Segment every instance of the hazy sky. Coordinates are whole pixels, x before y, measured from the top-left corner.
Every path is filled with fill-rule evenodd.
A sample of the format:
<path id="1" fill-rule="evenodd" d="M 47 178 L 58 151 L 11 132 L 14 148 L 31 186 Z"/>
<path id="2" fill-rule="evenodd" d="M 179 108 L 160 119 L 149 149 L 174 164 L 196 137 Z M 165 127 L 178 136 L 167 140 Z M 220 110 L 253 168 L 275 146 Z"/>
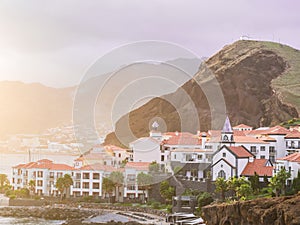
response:
<path id="1" fill-rule="evenodd" d="M 263 1 L 259 0 L 243 1 L 239 0 L 201 1 L 176 1 L 172 0 L 164 1 L 143 1 L 139 0 L 133 1 L 83 1 L 69 0 L 71 1 L 53 0 L 49 1 L 31 0 L 22 1 L 2 0 L 0 4 L 0 80 L 19 80 L 27 82 L 40 82 L 50 86 L 60 87 L 73 85 L 78 83 L 86 70 L 94 61 L 112 49 L 130 42 L 145 40 L 159 40 L 176 43 L 196 53 L 199 57 L 212 55 L 224 46 L 237 40 L 243 35 L 247 35 L 254 39 L 271 40 L 287 44 L 300 50 L 300 2 L 289 0 L 278 1 L 274 0 Z"/>

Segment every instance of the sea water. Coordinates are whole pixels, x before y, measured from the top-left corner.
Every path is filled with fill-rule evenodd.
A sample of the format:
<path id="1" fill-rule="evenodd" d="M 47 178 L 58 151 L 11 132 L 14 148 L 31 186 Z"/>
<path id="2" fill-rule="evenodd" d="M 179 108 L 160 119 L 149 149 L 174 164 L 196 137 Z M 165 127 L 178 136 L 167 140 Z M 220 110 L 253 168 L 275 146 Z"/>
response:
<path id="1" fill-rule="evenodd" d="M 5 217 L 0 217 L 0 225 L 60 225 L 66 221 L 58 220 L 48 220 L 36 218 L 23 218 Z"/>

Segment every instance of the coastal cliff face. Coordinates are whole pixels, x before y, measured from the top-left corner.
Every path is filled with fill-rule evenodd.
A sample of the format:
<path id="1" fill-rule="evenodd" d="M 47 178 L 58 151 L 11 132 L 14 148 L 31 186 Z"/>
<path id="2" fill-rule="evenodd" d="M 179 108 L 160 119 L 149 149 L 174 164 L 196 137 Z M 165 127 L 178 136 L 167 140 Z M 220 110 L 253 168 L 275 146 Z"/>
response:
<path id="1" fill-rule="evenodd" d="M 205 221 L 207 225 L 275 225 L 300 225 L 300 194 L 294 196 L 275 198 L 263 198 L 255 200 L 242 202 L 236 202 L 232 204 L 225 204 L 207 206 L 202 209 L 202 216 Z"/>
<path id="2" fill-rule="evenodd" d="M 165 131 L 186 131 L 195 133 L 198 130 L 205 131 L 209 129 L 220 129 L 224 121 L 226 112 L 227 112 L 233 124 L 244 123 L 254 127 L 263 126 L 271 126 L 298 116 L 300 111 L 300 103 L 299 99 L 300 93 L 300 65 L 297 64 L 297 60 L 300 60 L 300 51 L 283 45 L 269 42 L 249 41 L 239 41 L 224 47 L 223 49 L 203 63 L 194 77 L 175 92 L 161 97 L 153 99 L 141 107 L 124 116 L 116 123 L 115 132 L 108 135 L 106 139 L 106 144 L 114 144 L 118 145 L 121 138 L 122 144 L 126 145 L 134 139 L 124 127 L 129 127 L 133 135 L 137 138 L 149 135 L 149 125 L 155 116 L 161 118 Z M 217 93 L 216 85 L 220 87 L 224 98 L 226 107 L 223 107 L 223 112 L 219 107 L 212 108 L 209 100 L 209 96 L 213 99 Z M 218 126 L 212 127 L 212 112 L 218 115 L 214 124 Z M 200 126 L 195 126 L 194 114 L 199 122 Z M 182 93 L 188 94 L 188 101 Z M 196 113 L 192 114 L 190 109 L 195 109 Z"/>

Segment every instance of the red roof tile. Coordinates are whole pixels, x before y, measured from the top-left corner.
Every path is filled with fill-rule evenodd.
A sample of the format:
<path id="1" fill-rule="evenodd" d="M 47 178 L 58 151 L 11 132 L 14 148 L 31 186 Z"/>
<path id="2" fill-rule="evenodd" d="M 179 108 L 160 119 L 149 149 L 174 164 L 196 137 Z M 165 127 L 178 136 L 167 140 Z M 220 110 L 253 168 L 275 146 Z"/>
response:
<path id="1" fill-rule="evenodd" d="M 230 146 L 226 148 L 230 149 L 238 158 L 253 157 L 253 156 L 247 149 L 242 146 Z"/>
<path id="2" fill-rule="evenodd" d="M 296 152 L 297 153 L 294 153 L 285 157 L 278 159 L 279 160 L 283 160 L 293 162 L 299 162 L 300 164 L 300 153 Z"/>
<path id="3" fill-rule="evenodd" d="M 101 163 L 97 163 L 95 164 L 87 165 L 80 168 L 80 170 L 95 171 L 93 170 L 98 171 L 111 171 L 109 172 L 118 171 L 124 171 L 124 169 L 122 168 L 116 168 L 112 166 L 100 164 Z"/>
<path id="4" fill-rule="evenodd" d="M 152 163 L 148 162 L 127 162 L 126 166 L 124 167 L 126 168 L 130 168 L 138 170 L 147 170 L 145 171 L 149 170 L 149 165 Z"/>
<path id="5" fill-rule="evenodd" d="M 234 142 L 239 143 L 253 143 L 262 144 L 266 144 L 266 142 L 262 140 L 252 137 L 248 136 L 237 136 L 235 137 L 234 135 Z"/>
<path id="6" fill-rule="evenodd" d="M 248 162 L 246 166 L 241 174 L 243 176 L 252 176 L 256 173 L 255 172 L 260 176 L 266 176 L 264 175 L 271 177 L 273 173 L 273 166 L 267 166 L 268 160 L 266 159 L 254 159 L 254 161 L 252 162 Z"/>
<path id="7" fill-rule="evenodd" d="M 243 128 L 252 128 L 252 127 L 244 124 L 241 124 L 237 125 L 233 127 L 234 129 Z"/>
<path id="8" fill-rule="evenodd" d="M 171 145 L 200 145 L 201 143 L 201 139 L 200 139 L 196 136 L 190 133 L 186 132 L 167 132 L 169 133 L 165 133 L 164 136 L 169 136 L 169 138 L 164 140 L 163 140 L 162 144 Z"/>
<path id="9" fill-rule="evenodd" d="M 292 131 L 284 137 L 287 139 L 300 139 L 300 132 L 296 131 L 298 130 L 294 130 Z"/>
<path id="10" fill-rule="evenodd" d="M 62 164 L 57 164 L 53 163 L 53 161 L 45 159 L 43 159 L 36 162 L 31 162 L 26 164 L 22 164 L 18 165 L 15 167 L 14 168 L 34 169 L 41 169 L 58 170 L 74 170 L 74 167 L 68 166 L 70 165 Z"/>
<path id="11" fill-rule="evenodd" d="M 272 127 L 267 130 L 266 130 L 264 134 L 275 135 L 285 135 L 290 133 L 291 132 L 287 129 L 283 127 L 279 126 L 274 126 L 276 127 Z"/>

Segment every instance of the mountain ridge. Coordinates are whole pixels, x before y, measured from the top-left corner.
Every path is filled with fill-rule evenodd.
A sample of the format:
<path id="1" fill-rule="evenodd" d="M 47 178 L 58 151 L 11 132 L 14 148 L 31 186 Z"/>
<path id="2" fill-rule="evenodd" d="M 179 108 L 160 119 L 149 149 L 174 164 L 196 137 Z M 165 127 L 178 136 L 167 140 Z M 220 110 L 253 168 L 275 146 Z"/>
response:
<path id="1" fill-rule="evenodd" d="M 190 122 L 189 111 L 179 117 L 178 112 L 188 109 L 192 109 L 192 104 L 195 104 L 201 126 L 199 130 L 207 130 L 212 128 L 211 115 L 213 111 L 217 116 L 214 128 L 220 128 L 225 117 L 224 112 L 228 114 L 233 124 L 243 123 L 248 124 L 254 127 L 263 126 L 271 126 L 299 115 L 300 103 L 298 99 L 300 92 L 300 69 L 297 62 L 300 62 L 300 51 L 281 44 L 268 42 L 242 40 L 226 46 L 217 53 L 208 59 L 200 67 L 199 71 L 195 74 L 194 78 L 184 84 L 181 88 L 186 91 L 192 100 L 191 102 L 186 102 L 180 99 L 181 97 L 177 91 L 168 95 L 153 99 L 146 104 L 124 116 L 116 123 L 115 133 L 110 133 L 106 138 L 105 144 L 126 145 L 135 138 L 149 135 L 149 125 L 155 117 L 161 118 L 161 123 L 164 124 L 164 129 L 170 131 L 183 131 L 196 132 L 195 128 L 192 124 L 182 129 L 181 125 L 182 121 Z M 226 109 L 210 109 L 206 94 L 196 83 L 208 84 L 214 75 L 218 83 L 222 90 L 226 106 Z M 166 99 L 176 101 L 176 108 L 166 101 Z M 214 90 L 208 90 L 210 95 L 214 95 Z M 133 135 L 128 135 L 129 128 Z M 122 127 L 127 126 L 127 130 Z M 129 121 L 125 120 L 128 116 Z"/>

